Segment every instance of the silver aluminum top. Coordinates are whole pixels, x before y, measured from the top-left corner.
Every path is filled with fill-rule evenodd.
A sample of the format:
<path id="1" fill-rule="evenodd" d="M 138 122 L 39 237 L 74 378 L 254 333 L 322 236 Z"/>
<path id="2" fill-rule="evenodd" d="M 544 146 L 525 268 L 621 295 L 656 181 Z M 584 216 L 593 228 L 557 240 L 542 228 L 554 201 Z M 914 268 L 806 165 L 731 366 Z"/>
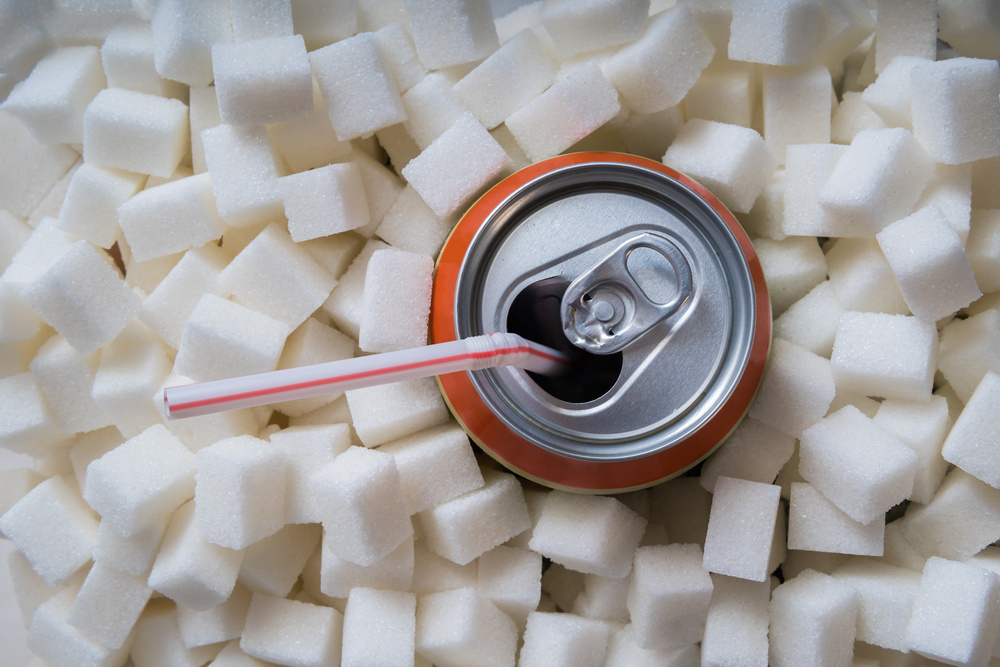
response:
<path id="1" fill-rule="evenodd" d="M 660 173 L 637 165 L 609 162 L 592 162 L 559 168 L 537 178 L 510 194 L 479 229 L 461 266 L 456 291 L 456 332 L 459 338 L 504 330 L 513 299 L 532 283 L 557 276 L 591 287 L 592 306 L 586 319 L 591 329 L 601 322 L 620 321 L 627 307 L 619 291 L 599 288 L 615 283 L 587 273 L 610 263 L 619 282 L 632 283 L 649 303 L 639 305 L 649 313 L 621 347 L 622 371 L 611 389 L 597 399 L 575 404 L 552 397 L 519 369 L 501 368 L 469 374 L 477 391 L 498 417 L 525 439 L 560 455 L 587 460 L 624 460 L 647 456 L 681 441 L 699 429 L 726 402 L 746 367 L 753 336 L 755 300 L 752 278 L 740 246 L 720 215 L 690 188 Z M 581 305 L 583 294 L 571 293 L 572 283 L 563 302 Z M 590 336 L 591 344 L 602 345 L 600 334 Z"/>

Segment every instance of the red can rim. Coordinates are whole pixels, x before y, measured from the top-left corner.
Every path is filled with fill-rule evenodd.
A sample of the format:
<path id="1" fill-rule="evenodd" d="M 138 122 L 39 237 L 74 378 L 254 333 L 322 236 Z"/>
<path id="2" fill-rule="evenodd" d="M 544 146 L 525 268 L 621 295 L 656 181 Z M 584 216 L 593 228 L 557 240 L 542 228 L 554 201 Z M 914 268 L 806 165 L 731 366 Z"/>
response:
<path id="1" fill-rule="evenodd" d="M 548 172 L 570 166 L 596 162 L 629 164 L 656 171 L 682 184 L 697 194 L 719 215 L 735 238 L 747 262 L 755 296 L 753 337 L 747 363 L 739 380 L 728 400 L 704 426 L 684 440 L 649 456 L 623 461 L 592 461 L 569 458 L 546 450 L 521 437 L 501 421 L 479 396 L 467 373 L 451 373 L 437 377 L 441 392 L 452 413 L 475 442 L 491 456 L 516 473 L 549 487 L 583 493 L 612 493 L 648 487 L 683 473 L 705 458 L 729 436 L 746 414 L 758 389 L 765 370 L 771 339 L 771 310 L 762 267 L 748 236 L 732 214 L 712 193 L 692 179 L 660 163 L 635 155 L 606 152 L 586 152 L 562 155 L 538 162 L 511 175 L 489 190 L 471 206 L 455 227 L 442 249 L 436 268 L 430 316 L 430 333 L 433 344 L 457 339 L 454 319 L 456 286 L 463 260 L 476 234 L 495 209 L 515 191 Z"/>

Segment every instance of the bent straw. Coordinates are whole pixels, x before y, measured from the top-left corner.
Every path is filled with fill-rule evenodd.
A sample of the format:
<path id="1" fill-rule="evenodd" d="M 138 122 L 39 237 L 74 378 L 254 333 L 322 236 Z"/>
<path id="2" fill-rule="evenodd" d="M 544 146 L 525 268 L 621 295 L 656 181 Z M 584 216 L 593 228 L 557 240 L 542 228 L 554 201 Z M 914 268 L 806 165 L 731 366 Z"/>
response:
<path id="1" fill-rule="evenodd" d="M 434 345 L 234 378 L 166 388 L 163 395 L 168 419 L 178 419 L 296 399 L 448 373 L 504 366 L 513 366 L 541 374 L 553 375 L 566 368 L 568 358 L 556 350 L 509 333 L 493 333 Z"/>

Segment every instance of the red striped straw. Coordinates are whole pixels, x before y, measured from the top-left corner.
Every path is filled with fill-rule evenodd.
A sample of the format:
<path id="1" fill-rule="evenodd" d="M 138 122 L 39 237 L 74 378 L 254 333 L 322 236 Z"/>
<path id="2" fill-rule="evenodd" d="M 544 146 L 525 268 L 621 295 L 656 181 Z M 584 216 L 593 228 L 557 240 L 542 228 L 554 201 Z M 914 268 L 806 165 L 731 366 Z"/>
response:
<path id="1" fill-rule="evenodd" d="M 280 402 L 453 372 L 470 371 L 502 366 L 513 366 L 541 374 L 554 375 L 565 369 L 568 359 L 560 352 L 510 333 L 493 333 L 434 345 L 234 378 L 165 388 L 164 397 L 167 418 L 177 419 Z"/>

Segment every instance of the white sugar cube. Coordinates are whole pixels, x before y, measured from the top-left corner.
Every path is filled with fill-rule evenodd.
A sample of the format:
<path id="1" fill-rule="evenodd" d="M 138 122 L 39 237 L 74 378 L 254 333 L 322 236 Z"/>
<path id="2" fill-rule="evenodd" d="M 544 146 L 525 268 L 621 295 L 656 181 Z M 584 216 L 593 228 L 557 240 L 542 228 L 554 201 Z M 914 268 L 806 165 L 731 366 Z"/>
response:
<path id="1" fill-rule="evenodd" d="M 910 495 L 916 468 L 917 454 L 853 407 L 847 406 L 801 433 L 799 472 L 827 498 L 854 520 L 867 524 Z"/>
<path id="2" fill-rule="evenodd" d="M 429 590 L 439 590 L 436 582 L 429 585 L 426 576 L 422 580 L 417 577 L 414 541 L 412 537 L 407 538 L 394 550 L 380 560 L 371 565 L 364 566 L 345 560 L 337 555 L 335 547 L 336 536 L 328 532 L 324 532 L 321 550 L 317 552 L 320 562 L 318 567 L 319 581 L 318 587 L 321 593 L 332 598 L 347 598 L 353 588 L 362 587 L 384 590 L 410 591 L 420 594 Z M 437 564 L 450 562 L 432 555 L 424 549 L 419 549 L 422 555 L 436 560 Z M 456 587 L 470 583 L 463 579 Z M 307 563 L 303 578 L 309 569 Z M 474 583 L 475 566 L 472 571 Z"/>
<path id="3" fill-rule="evenodd" d="M 204 173 L 170 182 L 142 191 L 120 206 L 118 211 L 120 225 L 136 262 L 144 261 L 180 252 L 219 239 L 227 228 L 217 210 L 209 174 Z"/>
<path id="4" fill-rule="evenodd" d="M 272 318 L 293 329 L 301 324 L 326 301 L 337 282 L 306 251 L 296 245 L 286 231 L 276 223 L 272 223 L 259 234 L 238 254 L 220 274 L 218 283 L 220 290 L 233 295 L 239 303 Z"/>
<path id="5" fill-rule="evenodd" d="M 266 129 L 258 124 L 244 127 L 221 124 L 202 131 L 201 137 L 218 213 L 227 224 L 236 227 L 243 227 L 269 222 L 280 216 L 283 209 L 277 182 L 277 169 L 273 152 L 268 140 Z"/>
<path id="6" fill-rule="evenodd" d="M 740 664 L 747 665 L 767 665 L 768 644 L 767 640 L 770 582 L 755 582 L 718 575 L 712 577 L 713 587 L 702 644 L 703 664 L 715 666 Z"/>
<path id="7" fill-rule="evenodd" d="M 193 172 L 197 174 L 207 171 L 204 155 L 204 149 L 201 134 L 204 130 L 222 123 L 219 111 L 218 97 L 214 86 L 204 86 L 202 87 L 190 87 L 189 92 L 189 118 L 191 137 L 191 155 Z"/>
<path id="8" fill-rule="evenodd" d="M 361 441 L 368 447 L 375 447 L 443 423 L 448 419 L 449 414 L 436 383 L 433 379 L 418 379 L 350 391 L 346 392 L 354 427 Z"/>
<path id="9" fill-rule="evenodd" d="M 830 358 L 832 352 L 837 331 L 843 311 L 831 281 L 824 281 L 815 286 L 810 292 L 789 306 L 774 322 L 773 332 L 775 336 L 796 344 L 819 356 Z"/>
<path id="10" fill-rule="evenodd" d="M 914 135 L 934 161 L 955 164 L 1000 156 L 1000 66 L 994 61 L 969 58 L 956 58 L 926 64 L 912 70 L 911 79 L 914 90 L 921 92 L 914 97 L 912 106 Z"/>
<path id="11" fill-rule="evenodd" d="M 520 482 L 512 475 L 496 472 L 488 472 L 484 475 L 485 486 L 440 504 L 418 515 L 426 544 L 429 550 L 460 565 L 466 565 L 482 554 L 505 542 L 531 526 Z"/>
<path id="12" fill-rule="evenodd" d="M 372 33 L 361 33 L 309 53 L 309 58 L 313 72 L 326 103 L 330 121 L 340 140 L 369 136 L 377 130 L 402 122 L 406 117 L 397 85 L 378 49 Z"/>
<path id="13" fill-rule="evenodd" d="M 168 178 L 177 168 L 187 149 L 190 136 L 187 106 L 180 101 L 123 89 L 109 88 L 98 93 L 88 107 L 83 117 L 84 159 L 96 165 Z"/>
<path id="14" fill-rule="evenodd" d="M 890 223 L 909 213 L 933 172 L 933 166 L 927 154 L 911 133 L 901 128 L 887 128 L 860 132 L 834 168 L 819 192 L 818 201 L 821 206 L 842 219 L 842 223 L 854 230 L 853 236 L 873 236 Z"/>
<path id="15" fill-rule="evenodd" d="M 948 474 L 931 501 L 926 505 L 911 505 L 901 523 L 902 533 L 906 540 L 924 556 L 939 556 L 955 560 L 967 560 L 997 539 L 997 518 L 1000 514 L 1000 492 L 957 467 Z"/>
<path id="16" fill-rule="evenodd" d="M 393 458 L 388 454 L 353 446 L 314 474 L 310 481 L 319 504 L 320 516 L 325 529 L 331 536 L 331 544 L 338 556 L 353 563 L 364 566 L 372 565 L 388 555 L 412 534 L 412 526 L 407 512 L 399 477 Z"/>
<path id="17" fill-rule="evenodd" d="M 90 242 L 99 247 L 110 248 L 114 243 L 118 234 L 118 208 L 141 188 L 144 182 L 142 175 L 114 169 L 106 169 L 88 162 L 77 169 L 71 180 L 59 213 L 60 226 L 76 237 Z"/>
<path id="18" fill-rule="evenodd" d="M 651 523 L 664 525 L 671 542 L 704 544 L 710 513 L 712 495 L 700 485 L 699 479 L 692 477 L 677 477 L 651 489 Z"/>
<path id="19" fill-rule="evenodd" d="M 42 474 L 28 467 L 11 468 L 0 471 L 0 511 L 0 517 L 32 489 L 46 479 Z"/>
<path id="20" fill-rule="evenodd" d="M 1000 212 L 991 209 L 973 211 L 971 215 L 970 228 L 967 244 L 967 254 L 978 285 L 981 290 L 988 293 L 1000 291 Z"/>
<path id="21" fill-rule="evenodd" d="M 452 81 L 441 72 L 432 72 L 410 88 L 401 98 L 406 112 L 406 118 L 402 125 L 421 151 L 426 148 L 439 136 L 451 127 L 467 110 L 457 94 Z"/>
<path id="22" fill-rule="evenodd" d="M 351 142 L 339 140 L 331 124 L 326 104 L 314 79 L 313 80 L 313 107 L 309 113 L 296 119 L 268 125 L 268 134 L 275 149 L 281 156 L 292 173 L 298 173 L 325 166 L 331 163 L 346 158 L 351 152 Z"/>
<path id="23" fill-rule="evenodd" d="M 795 448 L 795 439 L 753 418 L 745 418 L 722 445 L 704 464 L 699 480 L 700 484 L 711 493 L 714 489 L 717 479 L 721 476 L 730 477 L 768 484 L 772 483 L 781 469 L 792 455 Z"/>
<path id="24" fill-rule="evenodd" d="M 938 367 L 961 401 L 967 402 L 984 375 L 991 370 L 1000 373 L 1000 313 L 992 308 L 963 320 L 955 320 L 941 331 Z"/>
<path id="25" fill-rule="evenodd" d="M 997 432 L 991 425 L 991 415 L 995 415 L 1000 404 L 1000 375 L 991 371 L 985 375 L 970 398 L 945 440 L 941 453 L 944 459 L 996 488 L 1000 488 L 1000 477 L 994 453 L 997 449 Z"/>
<path id="26" fill-rule="evenodd" d="M 343 619 L 343 651 L 341 664 L 347 667 L 360 667 L 373 664 L 398 665 L 413 664 L 416 627 L 416 599 L 413 593 L 405 592 L 378 590 L 370 588 L 354 588 L 349 595 Z"/>
<path id="27" fill-rule="evenodd" d="M 435 214 L 412 186 L 407 186 L 402 192 L 386 214 L 376 231 L 377 235 L 395 248 L 411 252 L 436 256 L 450 233 L 451 226 Z"/>
<path id="28" fill-rule="evenodd" d="M 627 576 L 647 522 L 616 499 L 598 496 L 576 495 L 558 491 L 549 494 L 543 505 L 529 544 L 531 549 L 573 570 L 615 578 Z"/>
<path id="29" fill-rule="evenodd" d="M 876 237 L 891 267 L 909 308 L 915 315 L 928 322 L 934 322 L 970 304 L 981 296 L 971 265 L 959 237 L 940 208 L 932 204 L 887 226 Z"/>
<path id="30" fill-rule="evenodd" d="M 861 100 L 871 108 L 888 126 L 905 128 L 912 130 L 912 110 L 913 90 L 911 82 L 911 71 L 927 63 L 928 59 L 914 56 L 900 55 L 887 62 L 875 82 L 868 86 L 861 95 Z M 876 50 L 876 58 L 880 57 Z"/>
<path id="31" fill-rule="evenodd" d="M 641 35 L 649 12 L 649 0 L 632 0 L 622 3 L 603 1 L 582 4 L 564 0 L 560 1 L 543 2 L 540 18 L 545 30 L 550 36 L 560 55 L 565 59 L 582 52 L 598 50 L 632 41 Z"/>
<path id="32" fill-rule="evenodd" d="M 826 262 L 822 251 L 815 239 L 807 237 L 791 237 L 780 241 L 764 238 L 754 240 L 754 248 L 762 265 L 774 316 L 779 316 L 792 304 L 797 301 L 825 279 L 827 272 Z"/>
<path id="33" fill-rule="evenodd" d="M 826 414 L 835 394 L 835 385 L 829 361 L 787 341 L 776 339 L 772 344 L 770 367 L 762 381 L 755 401 L 748 412 L 749 416 L 791 436 L 796 437 Z"/>
<path id="34" fill-rule="evenodd" d="M 571 609 L 572 613 L 591 618 L 624 622 L 629 618 L 627 603 L 628 592 L 630 584 L 630 577 L 616 579 L 590 574 L 583 576 L 584 584 L 584 590 L 576 596 Z"/>
<path id="35" fill-rule="evenodd" d="M 889 565 L 871 559 L 853 558 L 832 572 L 833 576 L 837 581 L 849 584 L 857 593 L 858 608 L 857 623 L 857 640 L 870 644 L 898 651 L 906 651 L 907 647 L 904 638 L 912 607 L 920 582 L 920 572 Z"/>
<path id="36" fill-rule="evenodd" d="M 356 149 L 351 153 L 350 161 L 358 165 L 361 171 L 365 191 L 368 201 L 371 223 L 356 231 L 366 238 L 371 238 L 375 230 L 404 188 L 404 184 L 394 171 L 369 155 L 362 150 Z"/>
<path id="37" fill-rule="evenodd" d="M 285 467 L 283 452 L 271 443 L 249 436 L 224 439 L 197 452 L 197 483 L 195 492 L 196 526 L 201 535 L 208 541 L 231 549 L 240 550 L 279 531 L 284 523 Z"/>
<path id="38" fill-rule="evenodd" d="M 647 114 L 660 111 L 678 104 L 696 82 L 701 72 L 710 62 L 715 50 L 686 5 L 682 4 L 657 14 L 649 20 L 641 37 L 618 50 L 606 64 L 605 71 L 630 108 L 639 113 Z M 660 76 L 651 77 L 648 72 L 660 72 Z"/>
<path id="39" fill-rule="evenodd" d="M 765 142 L 756 131 L 748 128 L 692 118 L 681 130 L 674 142 L 663 156 L 663 163 L 693 178 L 711 191 L 729 208 L 737 212 L 746 213 L 763 190 L 776 164 Z"/>
<path id="40" fill-rule="evenodd" d="M 920 0 L 916 2 L 904 2 L 900 0 L 880 0 L 876 26 L 876 37 L 877 41 L 875 71 L 880 73 L 895 59 L 900 56 L 910 56 L 933 60 L 937 50 L 937 3 L 932 0 Z"/>
<path id="41" fill-rule="evenodd" d="M 31 373 L 25 367 L 25 372 L 0 379 L 0 442 L 0 446 L 17 453 L 24 453 L 41 456 L 68 436 L 59 426 L 47 406 L 46 402 Z"/>
<path id="42" fill-rule="evenodd" d="M 543 91 L 554 82 L 557 68 L 555 60 L 534 31 L 524 30 L 515 36 L 458 82 L 454 87 L 454 91 L 463 104 L 488 130 L 498 126 L 512 113 Z"/>
<path id="43" fill-rule="evenodd" d="M 933 324 L 914 317 L 850 311 L 842 315 L 835 339 L 831 362 L 832 372 L 839 390 L 853 391 L 866 396 L 878 396 L 895 399 L 924 401 L 930 399 L 937 353 L 937 334 Z"/>
<path id="44" fill-rule="evenodd" d="M 166 97 L 178 97 L 181 90 L 181 83 L 162 78 L 155 70 L 153 33 L 149 23 L 136 20 L 122 20 L 109 31 L 101 46 L 101 60 L 108 83 L 108 87 L 129 89 L 144 93 Z"/>
<path id="45" fill-rule="evenodd" d="M 880 515 L 867 524 L 855 521 L 829 501 L 811 483 L 791 483 L 788 530 L 788 548 L 798 550 L 876 556 L 882 556 L 885 521 Z"/>
<path id="46" fill-rule="evenodd" d="M 438 217 L 446 218 L 492 182 L 510 162 L 508 155 L 471 113 L 465 113 L 402 170 L 402 174 Z"/>
<path id="47" fill-rule="evenodd" d="M 986 664 L 990 659 L 1000 626 L 1000 601 L 997 596 L 1000 585 L 997 574 L 971 564 L 955 562 L 939 558 L 930 558 L 923 571 L 905 634 L 906 647 L 924 656 L 956 664 Z"/>
<path id="48" fill-rule="evenodd" d="M 769 665 L 846 664 L 851 660 L 856 635 L 857 595 L 853 587 L 819 572 L 808 570 L 783 583 L 773 591 L 770 606 Z"/>
<path id="49" fill-rule="evenodd" d="M 129 649 L 127 646 L 116 650 L 109 649 L 67 622 L 66 617 L 73 604 L 76 587 L 68 586 L 40 605 L 31 619 L 28 631 L 28 645 L 36 655 L 50 665 L 102 664 L 123 664 L 128 658 Z"/>
<path id="50" fill-rule="evenodd" d="M 174 366 L 174 372 L 202 381 L 270 371 L 275 369 L 285 340 L 290 332 L 289 327 L 278 320 L 212 294 L 205 294 L 200 300 L 185 324 Z"/>
<path id="51" fill-rule="evenodd" d="M 949 416 L 947 400 L 943 396 L 935 395 L 928 402 L 889 400 L 882 401 L 873 420 L 917 453 L 918 459 L 913 491 L 910 496 L 911 501 L 924 504 L 929 502 L 943 479 L 948 466 L 947 461 L 941 457 L 941 449 L 952 423 Z"/>
<path id="52" fill-rule="evenodd" d="M 319 510 L 309 482 L 311 475 L 346 450 L 351 444 L 349 427 L 345 423 L 313 426 L 293 426 L 271 435 L 270 441 L 284 453 L 286 468 L 285 493 L 285 523 L 317 523 L 320 519 Z"/>
<path id="53" fill-rule="evenodd" d="M 152 592 L 143 579 L 119 572 L 96 563 L 89 573 L 67 614 L 66 621 L 101 644 L 113 650 L 123 646 Z"/>
<path id="54" fill-rule="evenodd" d="M 131 656 L 135 664 L 152 665 L 158 667 L 162 665 L 179 665 L 202 664 L 212 659 L 221 646 L 212 646 L 186 647 L 179 629 L 178 614 L 178 606 L 169 600 L 154 597 L 149 603 L 137 622 L 132 641 Z"/>
<path id="55" fill-rule="evenodd" d="M 838 301 L 844 310 L 908 315 L 910 313 L 889 265 L 875 239 L 853 239 L 840 239 L 826 252 L 828 273 Z"/>
<path id="56" fill-rule="evenodd" d="M 148 574 L 152 566 L 171 515 L 164 515 L 156 523 L 129 537 L 121 537 L 103 521 L 99 528 L 93 552 L 94 561 L 118 571 L 137 576 L 144 576 Z"/>
<path id="57" fill-rule="evenodd" d="M 233 590 L 244 553 L 213 544 L 202 537 L 196 525 L 194 503 L 187 503 L 176 510 L 172 516 L 163 537 L 163 541 L 149 574 L 148 583 L 150 588 L 196 611 L 203 611 L 222 603 L 229 597 Z"/>
<path id="58" fill-rule="evenodd" d="M 240 648 L 249 655 L 266 661 L 310 667 L 339 663 L 341 658 L 344 615 L 332 608 L 255 593 L 252 599 L 240 643 Z"/>
<path id="59" fill-rule="evenodd" d="M 151 399 L 170 372 L 171 365 L 164 346 L 141 325 L 132 324 L 102 350 L 99 364 L 91 391 L 91 396 L 125 438 L 130 438 L 163 421 L 159 407 Z"/>
<path id="60" fill-rule="evenodd" d="M 476 588 L 479 595 L 488 599 L 517 623 L 519 628 L 523 626 L 529 614 L 538 607 L 541 592 L 542 556 L 529 550 L 501 545 L 485 553 L 478 558 Z"/>
<path id="61" fill-rule="evenodd" d="M 313 0 L 291 0 L 291 7 L 294 32 L 304 37 L 307 48 L 311 51 L 348 37 L 358 31 L 367 29 L 359 26 L 360 3 L 349 0 L 339 0 L 332 2 Z"/>
<path id="62" fill-rule="evenodd" d="M 189 0 L 168 0 L 157 3 L 150 18 L 154 40 L 154 58 L 156 69 L 160 76 L 194 86 L 207 86 L 213 79 L 211 55 L 211 47 L 215 42 L 229 41 L 233 38 L 229 3 L 218 0 L 204 2 Z"/>
<path id="63" fill-rule="evenodd" d="M 625 144 L 628 151 L 654 160 L 660 159 L 674 139 L 684 123 L 684 118 L 683 114 L 677 105 L 652 114 L 631 114 L 618 129 L 619 133 Z"/>
<path id="64" fill-rule="evenodd" d="M 490 3 L 486 0 L 405 0 L 406 12 L 418 56 L 423 65 L 429 69 L 437 69 L 482 60 L 498 48 L 499 43 Z"/>
<path id="65" fill-rule="evenodd" d="M 286 121 L 305 116 L 313 112 L 313 88 L 311 71 L 302 35 L 292 35 L 290 31 L 286 36 L 269 36 L 231 43 L 219 42 L 212 46 L 214 81 L 219 103 L 220 116 L 223 122 L 235 125 L 245 125 Z"/>
<path id="66" fill-rule="evenodd" d="M 58 586 L 90 561 L 97 534 L 98 521 L 77 492 L 59 476 L 48 479 L 32 489 L 0 518 L 0 530 L 28 560 L 36 572 L 51 586 Z"/>
<path id="67" fill-rule="evenodd" d="M 636 553 L 628 599 L 628 608 L 631 615 L 636 644 L 642 648 L 669 648 L 696 642 L 702 638 L 713 587 L 710 575 L 702 566 L 703 550 L 694 544 L 671 544 L 673 545 L 640 547 Z"/>
<path id="68" fill-rule="evenodd" d="M 624 628 L 613 633 L 609 640 L 606 656 L 606 667 L 625 667 L 663 665 L 697 665 L 701 662 L 699 645 L 695 644 L 663 649 L 648 649 L 640 647 L 636 642 L 635 627 L 631 624 L 627 624 Z"/>
<path id="69" fill-rule="evenodd" d="M 289 594 L 311 555 L 316 551 L 321 539 L 321 527 L 315 524 L 286 525 L 277 532 L 250 545 L 247 549 L 240 568 L 238 581 L 252 591 L 282 597 Z"/>
<path id="70" fill-rule="evenodd" d="M 22 289 L 20 297 L 82 354 L 86 354 L 109 342 L 117 336 L 133 318 L 141 307 L 141 299 L 119 277 L 117 272 L 94 247 L 85 241 L 79 241 L 68 249 L 46 272 Z"/>
<path id="71" fill-rule="evenodd" d="M 716 481 L 705 546 L 703 563 L 706 571 L 757 581 L 766 581 L 770 573 L 769 564 L 774 537 L 780 497 L 780 486 L 726 477 L 721 477 Z"/>
<path id="72" fill-rule="evenodd" d="M 4 140 L 6 148 L 0 158 L 0 206 L 17 216 L 27 218 L 55 184 L 79 158 L 78 152 L 64 145 L 43 143 L 34 137 L 25 125 L 11 114 L 0 109 L 0 135 Z"/>
<path id="73" fill-rule="evenodd" d="M 390 249 L 375 251 L 368 263 L 365 280 L 362 322 L 359 337 L 359 347 L 366 352 L 386 352 L 423 346 L 427 341 L 427 326 L 430 308 L 433 267 L 431 256 Z"/>
<path id="74" fill-rule="evenodd" d="M 341 276 L 326 302 L 322 306 L 323 311 L 329 314 L 331 319 L 338 329 L 355 339 L 359 336 L 363 309 L 364 280 L 368 263 L 375 251 L 390 247 L 376 238 L 368 241 L 352 261 L 346 272 Z"/>
<path id="75" fill-rule="evenodd" d="M 26 79 L 15 86 L 4 102 L 3 109 L 27 125 L 38 140 L 47 143 L 79 143 L 83 136 L 83 119 L 87 106 L 106 84 L 105 74 L 101 65 L 100 52 L 95 46 L 72 46 L 54 50 L 39 61 Z"/>
<path id="76" fill-rule="evenodd" d="M 536 161 L 561 153 L 593 132 L 617 115 L 621 108 L 616 90 L 594 61 L 581 66 L 513 113 L 505 121 L 506 126 L 529 159 Z"/>
<path id="77" fill-rule="evenodd" d="M 309 318 L 287 338 L 277 369 L 299 368 L 303 366 L 351 358 L 354 354 L 355 342 L 347 336 L 333 328 L 321 323 L 316 318 Z M 305 415 L 312 412 L 342 396 L 342 392 L 322 394 L 318 396 L 279 403 L 274 407 L 281 413 L 292 417 Z"/>
<path id="78" fill-rule="evenodd" d="M 566 613 L 548 613 L 535 611 L 528 615 L 524 637 L 524 644 L 519 654 L 519 665 L 541 667 L 550 665 L 599 667 L 604 665 L 604 657 L 609 637 L 609 625 L 600 621 Z"/>
<path id="79" fill-rule="evenodd" d="M 111 528 L 124 538 L 134 535 L 156 523 L 194 495 L 195 456 L 162 425 L 154 425 L 88 465 L 85 499 Z"/>
<path id="80" fill-rule="evenodd" d="M 60 427 L 68 433 L 92 431 L 111 424 L 110 419 L 90 396 L 99 357 L 97 352 L 84 355 L 77 351 L 61 336 L 56 334 L 43 344 L 29 364 L 29 368 L 47 405 Z"/>
<path id="81" fill-rule="evenodd" d="M 365 238 L 356 233 L 343 233 L 332 236 L 309 240 L 298 244 L 304 249 L 324 268 L 335 278 L 340 279 L 345 273 L 353 260 L 365 244 Z"/>
<path id="82" fill-rule="evenodd" d="M 833 89 L 829 71 L 824 66 L 816 66 L 798 71 L 766 71 L 762 78 L 764 137 L 772 154 L 779 163 L 785 163 L 785 148 L 792 144 L 820 144 L 829 142 L 831 134 L 831 100 Z"/>
<path id="83" fill-rule="evenodd" d="M 453 422 L 425 430 L 393 441 L 380 446 L 379 451 L 393 455 L 398 470 L 409 514 L 415 514 L 483 486 L 484 482 L 467 434 L 461 427 Z"/>
<path id="84" fill-rule="evenodd" d="M 458 667 L 462 665 L 484 664 L 508 665 L 513 664 L 518 641 L 518 634 L 514 622 L 490 602 L 477 594 L 474 588 L 461 588 L 453 590 L 425 595 L 418 600 L 416 624 L 416 650 L 419 655 L 442 667 Z"/>
<path id="85" fill-rule="evenodd" d="M 194 611 L 182 605 L 177 605 L 177 620 L 180 634 L 185 647 L 192 648 L 238 639 L 243 630 L 252 594 L 247 588 L 237 584 L 229 598 L 225 602 L 203 611 Z"/>
<path id="86" fill-rule="evenodd" d="M 831 120 L 831 141 L 837 144 L 849 144 L 859 132 L 869 129 L 878 129 L 886 127 L 886 123 L 867 101 L 863 98 L 863 94 L 856 91 L 845 91 L 841 100 L 834 111 Z"/>
<path id="87" fill-rule="evenodd" d="M 235 41 L 240 42 L 270 37 L 278 37 L 292 34 L 293 28 L 292 4 L 290 0 L 269 1 L 253 0 L 231 0 L 230 7 L 233 25 L 233 34 Z"/>
<path id="88" fill-rule="evenodd" d="M 700 77 L 684 98 L 684 109 L 689 118 L 697 118 L 750 127 L 760 98 L 760 92 L 756 84 L 756 73 L 752 65 L 740 63 L 726 63 L 722 65 L 711 66 L 702 71 Z"/>
<path id="89" fill-rule="evenodd" d="M 333 164 L 308 171 L 287 176 L 278 180 L 278 187 L 289 222 L 288 230 L 293 241 L 299 242 L 330 235 L 364 226 L 370 222 L 370 214 L 359 167 L 350 163 Z"/>
<path id="90" fill-rule="evenodd" d="M 575 601 L 585 591 L 585 575 L 575 571 L 567 569 L 557 563 L 552 563 L 544 572 L 542 578 L 542 589 L 543 597 L 547 596 L 557 608 L 565 610 L 573 609 Z M 623 581 L 630 582 L 630 578 L 626 577 Z"/>
<path id="91" fill-rule="evenodd" d="M 728 48 L 729 59 L 776 65 L 808 65 L 815 55 L 819 34 L 821 7 L 819 2 L 812 0 L 783 0 L 763 5 L 752 0 L 734 0 L 732 8 L 732 30 Z"/>
<path id="92" fill-rule="evenodd" d="M 229 260 L 218 246 L 209 244 L 187 252 L 144 300 L 138 318 L 165 342 L 175 349 L 179 346 L 185 322 L 204 293 L 216 291 L 217 278 Z"/>

